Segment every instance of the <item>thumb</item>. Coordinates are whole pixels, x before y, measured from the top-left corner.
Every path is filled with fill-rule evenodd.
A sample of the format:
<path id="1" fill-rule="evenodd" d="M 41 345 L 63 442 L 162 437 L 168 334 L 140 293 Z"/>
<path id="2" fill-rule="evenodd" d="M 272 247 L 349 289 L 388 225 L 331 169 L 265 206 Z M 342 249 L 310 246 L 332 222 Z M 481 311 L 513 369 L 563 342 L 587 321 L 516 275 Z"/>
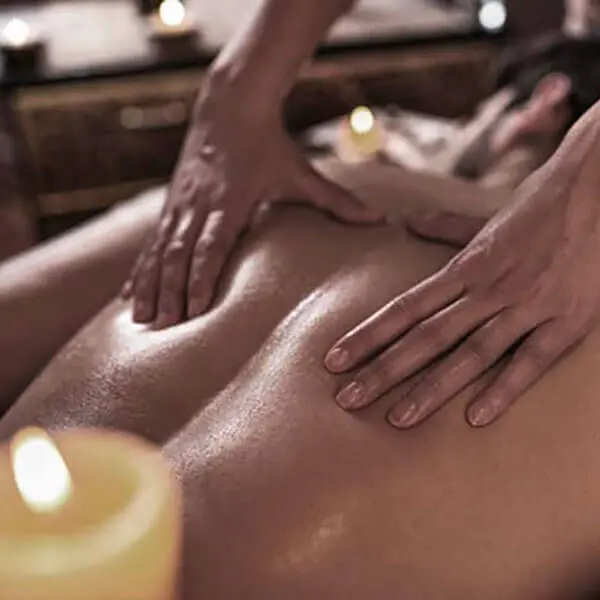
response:
<path id="1" fill-rule="evenodd" d="M 424 211 L 409 214 L 405 216 L 405 222 L 408 229 L 418 236 L 428 240 L 444 242 L 453 246 L 462 247 L 468 244 L 484 225 L 488 219 L 447 212 Z"/>
<path id="2" fill-rule="evenodd" d="M 341 221 L 354 224 L 381 224 L 385 222 L 386 216 L 384 211 L 366 205 L 357 196 L 319 174 L 311 168 L 303 173 L 299 188 L 300 198 L 305 202 L 312 204 L 325 211 Z"/>

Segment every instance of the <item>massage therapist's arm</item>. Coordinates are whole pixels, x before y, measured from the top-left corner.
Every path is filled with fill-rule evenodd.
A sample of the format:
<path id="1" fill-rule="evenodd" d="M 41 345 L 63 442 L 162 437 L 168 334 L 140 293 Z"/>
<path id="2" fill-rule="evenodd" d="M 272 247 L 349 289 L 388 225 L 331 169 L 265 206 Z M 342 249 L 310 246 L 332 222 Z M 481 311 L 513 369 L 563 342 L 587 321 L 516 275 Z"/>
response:
<path id="1" fill-rule="evenodd" d="M 460 391 L 495 365 L 496 376 L 467 412 L 468 421 L 475 426 L 485 426 L 496 419 L 564 353 L 583 338 L 597 323 L 600 305 L 600 103 L 591 108 L 573 127 L 553 157 L 517 190 L 515 201 L 490 220 L 466 247 L 441 271 L 392 301 L 337 342 L 324 360 L 330 371 L 337 373 L 357 369 L 336 397 L 343 409 L 364 408 L 404 379 L 427 367 L 425 376 L 387 416 L 392 425 L 402 428 L 412 427 L 435 412 Z M 442 230 L 430 237 L 444 238 Z M 570 408 L 566 397 L 565 412 Z"/>
<path id="2" fill-rule="evenodd" d="M 380 221 L 381 215 L 367 209 L 353 196 L 317 174 L 285 133 L 281 116 L 281 104 L 294 83 L 302 63 L 310 56 L 333 22 L 354 4 L 354 0 L 264 0 L 256 13 L 238 32 L 216 60 L 200 93 L 159 225 L 139 259 L 124 293 L 134 295 L 134 320 L 162 328 L 201 314 L 210 306 L 218 277 L 237 240 L 261 203 L 293 199 L 309 202 L 348 222 L 369 223 Z"/>

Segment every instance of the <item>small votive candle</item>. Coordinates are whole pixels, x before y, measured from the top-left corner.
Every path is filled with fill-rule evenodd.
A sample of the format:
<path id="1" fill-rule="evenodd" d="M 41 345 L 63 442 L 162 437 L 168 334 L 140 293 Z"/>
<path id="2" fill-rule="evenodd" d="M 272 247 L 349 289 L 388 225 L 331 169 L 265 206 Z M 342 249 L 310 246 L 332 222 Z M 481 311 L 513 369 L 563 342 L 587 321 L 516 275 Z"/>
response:
<path id="1" fill-rule="evenodd" d="M 7 68 L 15 67 L 34 66 L 38 60 L 43 46 L 40 36 L 34 33 L 28 23 L 19 18 L 12 18 L 0 32 L 0 48 L 4 57 L 5 64 Z"/>
<path id="2" fill-rule="evenodd" d="M 336 148 L 337 155 L 343 162 L 362 162 L 371 159 L 384 147 L 384 133 L 372 110 L 364 106 L 358 106 L 342 122 L 339 132 Z"/>
<path id="3" fill-rule="evenodd" d="M 150 18 L 151 35 L 156 39 L 179 39 L 197 35 L 197 31 L 194 23 L 187 13 L 185 5 L 179 0 L 163 0 L 160 4 L 158 10 Z"/>
<path id="4" fill-rule="evenodd" d="M 2 600 L 174 600 L 180 553 L 180 502 L 179 491 L 158 449 L 133 436 L 97 430 L 75 430 L 59 433 L 52 439 L 42 430 L 31 428 L 18 433 L 10 445 L 0 448 L 0 587 Z"/>

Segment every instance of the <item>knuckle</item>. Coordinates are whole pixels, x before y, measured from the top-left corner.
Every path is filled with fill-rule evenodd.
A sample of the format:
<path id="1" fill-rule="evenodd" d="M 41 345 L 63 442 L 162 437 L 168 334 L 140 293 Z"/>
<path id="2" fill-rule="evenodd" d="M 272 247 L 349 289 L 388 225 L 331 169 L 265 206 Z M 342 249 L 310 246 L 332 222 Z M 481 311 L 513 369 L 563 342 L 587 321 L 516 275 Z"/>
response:
<path id="1" fill-rule="evenodd" d="M 365 384 L 367 388 L 373 393 L 382 392 L 390 388 L 397 383 L 397 375 L 394 358 L 386 356 L 387 357 L 380 357 L 374 361 L 367 367 L 363 369 L 359 377 Z"/>
<path id="2" fill-rule="evenodd" d="M 174 263 L 172 264 L 165 264 L 162 271 L 162 285 L 168 289 L 174 289 L 182 287 L 185 276 L 185 271 L 183 267 L 180 263 Z"/>
<path id="3" fill-rule="evenodd" d="M 414 338 L 420 340 L 420 345 L 426 349 L 441 350 L 447 345 L 447 341 L 443 331 L 439 325 L 425 322 L 421 322 L 414 327 L 411 333 Z"/>
<path id="4" fill-rule="evenodd" d="M 225 253 L 228 245 L 224 235 L 214 232 L 204 236 L 197 244 L 196 253 L 205 256 L 213 254 L 221 254 Z"/>
<path id="5" fill-rule="evenodd" d="M 394 321 L 401 320 L 410 320 L 413 313 L 414 313 L 410 296 L 405 294 L 397 297 L 388 305 L 388 314 Z"/>
<path id="6" fill-rule="evenodd" d="M 172 263 L 178 263 L 184 260 L 189 252 L 189 247 L 187 243 L 183 240 L 179 239 L 175 239 L 170 242 L 167 246 L 164 252 L 164 258 L 165 262 Z"/>
<path id="7" fill-rule="evenodd" d="M 190 271 L 188 281 L 188 288 L 193 294 L 200 293 L 206 285 L 207 278 L 206 273 L 206 261 L 204 257 L 196 257 L 193 262 Z"/>
<path id="8" fill-rule="evenodd" d="M 162 240 L 166 239 L 171 228 L 171 225 L 173 221 L 173 217 L 169 214 L 168 216 L 164 216 L 160 219 L 157 230 L 157 237 Z"/>
<path id="9" fill-rule="evenodd" d="M 549 353 L 537 344 L 529 344 L 523 348 L 523 356 L 527 361 L 530 364 L 539 369 L 544 367 L 548 364 L 549 360 Z"/>
<path id="10" fill-rule="evenodd" d="M 148 263 L 153 262 L 157 260 L 161 254 L 164 246 L 161 240 L 157 238 L 149 245 L 146 252 L 144 256 L 144 264 L 148 266 Z"/>
<path id="11" fill-rule="evenodd" d="M 493 353 L 487 340 L 482 334 L 474 334 L 463 343 L 461 348 L 465 361 L 477 365 L 483 366 L 488 364 L 493 358 Z"/>
<path id="12" fill-rule="evenodd" d="M 369 355 L 379 347 L 379 341 L 380 337 L 378 328 L 373 326 L 366 326 L 344 337 L 341 345 L 348 356 L 358 359 Z"/>
<path id="13" fill-rule="evenodd" d="M 206 226 L 207 230 L 216 230 L 222 228 L 226 217 L 226 212 L 222 207 L 213 209 L 207 217 Z"/>
<path id="14" fill-rule="evenodd" d="M 204 265 L 208 262 L 215 256 L 224 253 L 224 243 L 220 240 L 218 236 L 207 236 L 203 235 L 197 242 L 193 252 L 193 265 L 200 264 Z"/>
<path id="15" fill-rule="evenodd" d="M 203 235 L 197 242 L 194 249 L 194 261 L 203 261 L 210 251 L 212 240 Z"/>
<path id="16" fill-rule="evenodd" d="M 429 375 L 418 385 L 415 391 L 415 400 L 420 406 L 423 411 L 427 413 L 442 405 L 448 395 L 446 379 L 437 375 Z"/>
<path id="17" fill-rule="evenodd" d="M 192 258 L 190 269 L 190 277 L 192 278 L 196 273 L 204 271 L 210 255 L 204 248 L 200 248 L 195 251 Z"/>
<path id="18" fill-rule="evenodd" d="M 368 390 L 369 395 L 376 395 L 387 386 L 389 379 L 389 371 L 376 360 L 374 363 L 362 369 L 357 376 L 357 380 L 363 383 L 364 387 Z"/>
<path id="19" fill-rule="evenodd" d="M 146 270 L 142 270 L 138 276 L 135 282 L 136 291 L 136 295 L 139 296 L 150 295 L 154 286 L 155 279 L 152 275 L 152 273 Z"/>

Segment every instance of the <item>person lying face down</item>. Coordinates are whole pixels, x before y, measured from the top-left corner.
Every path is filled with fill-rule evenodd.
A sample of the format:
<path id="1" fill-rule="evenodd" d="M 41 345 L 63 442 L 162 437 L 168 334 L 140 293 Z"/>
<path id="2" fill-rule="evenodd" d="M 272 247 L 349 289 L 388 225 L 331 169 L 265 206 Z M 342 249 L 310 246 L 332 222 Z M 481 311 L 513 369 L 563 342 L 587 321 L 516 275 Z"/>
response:
<path id="1" fill-rule="evenodd" d="M 345 599 L 575 600 L 594 590 L 600 561 L 599 404 L 597 400 L 600 336 L 598 328 L 493 428 L 475 431 L 464 423 L 465 408 L 495 371 L 490 372 L 420 429 L 398 432 L 384 422 L 384 414 L 410 386 L 396 388 L 380 403 L 356 415 L 343 412 L 330 400 L 343 379 L 322 369 L 323 357 L 335 339 L 401 290 L 414 285 L 448 261 L 450 249 L 417 240 L 400 227 L 355 228 L 342 225 L 313 210 L 287 208 L 278 210 L 242 242 L 227 271 L 212 312 L 164 331 L 131 322 L 131 304 L 114 300 L 67 344 L 0 421 L 0 435 L 4 440 L 22 426 L 34 423 L 53 429 L 81 426 L 105 426 L 129 430 L 159 443 L 185 489 L 185 547 L 181 596 L 184 600 Z M 333 173 L 336 181 L 373 203 L 395 205 L 406 190 L 397 169 L 371 166 L 361 171 Z M 449 210 L 445 183 L 427 199 Z"/>
<path id="2" fill-rule="evenodd" d="M 450 154 L 448 171 L 457 176 L 473 180 L 487 188 L 501 187 L 513 189 L 532 172 L 544 163 L 557 148 L 567 131 L 600 97 L 600 41 L 596 39 L 574 39 L 561 34 L 551 34 L 510 48 L 503 53 L 491 70 L 489 87 L 490 95 L 479 107 L 476 114 L 459 135 Z"/>

